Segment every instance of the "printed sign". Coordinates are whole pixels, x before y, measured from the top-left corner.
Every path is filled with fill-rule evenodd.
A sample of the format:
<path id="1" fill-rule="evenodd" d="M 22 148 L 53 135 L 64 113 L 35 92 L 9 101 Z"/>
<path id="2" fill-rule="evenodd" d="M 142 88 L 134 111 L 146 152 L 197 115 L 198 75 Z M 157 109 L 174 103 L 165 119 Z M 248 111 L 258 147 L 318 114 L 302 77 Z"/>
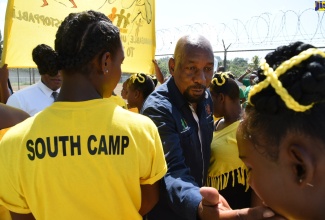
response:
<path id="1" fill-rule="evenodd" d="M 39 44 L 46 44 L 54 48 L 55 35 L 58 28 L 61 23 L 68 14 L 72 12 L 78 12 L 88 10 L 94 10 L 102 12 L 110 18 L 114 25 L 118 26 L 120 30 L 125 56 L 122 66 L 122 72 L 135 73 L 139 72 L 148 73 L 153 73 L 154 68 L 152 61 L 154 58 L 156 45 L 155 28 L 155 0 L 35 0 L 31 1 L 21 0 L 9 0 L 7 6 L 4 36 L 4 45 L 2 59 L 2 64 L 7 63 L 9 68 L 22 68 L 37 67 L 32 58 L 32 50 Z"/>
<path id="2" fill-rule="evenodd" d="M 325 1 L 315 1 L 315 11 L 325 11 Z"/>

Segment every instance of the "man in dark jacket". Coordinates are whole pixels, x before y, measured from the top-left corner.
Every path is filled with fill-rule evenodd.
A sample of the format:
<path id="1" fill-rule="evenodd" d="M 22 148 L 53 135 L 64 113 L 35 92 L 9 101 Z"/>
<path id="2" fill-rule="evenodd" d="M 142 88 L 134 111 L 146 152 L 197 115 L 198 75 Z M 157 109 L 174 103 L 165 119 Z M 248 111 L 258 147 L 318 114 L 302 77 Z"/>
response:
<path id="1" fill-rule="evenodd" d="M 214 57 L 211 44 L 207 39 L 202 36 L 183 36 L 177 43 L 175 50 L 174 57 L 169 60 L 169 70 L 172 76 L 163 84 L 156 89 L 153 93 L 149 95 L 142 108 L 141 113 L 151 118 L 157 126 L 161 138 L 168 167 L 167 173 L 161 182 L 159 202 L 147 216 L 148 220 L 181 220 L 186 219 L 190 220 L 203 219 L 215 219 L 219 216 L 221 220 L 223 216 L 222 210 L 231 210 L 224 199 L 223 199 L 214 188 L 204 188 L 202 193 L 202 188 L 205 184 L 210 158 L 210 146 L 213 134 L 212 100 L 209 92 L 207 89 L 211 81 L 213 75 Z M 245 215 L 245 219 L 260 219 L 265 209 L 261 208 L 256 211 L 253 210 L 254 217 L 247 218 L 248 209 L 240 210 L 226 211 L 227 219 L 232 219 L 241 218 L 240 215 Z M 199 191 L 203 194 L 210 199 L 203 199 Z"/>

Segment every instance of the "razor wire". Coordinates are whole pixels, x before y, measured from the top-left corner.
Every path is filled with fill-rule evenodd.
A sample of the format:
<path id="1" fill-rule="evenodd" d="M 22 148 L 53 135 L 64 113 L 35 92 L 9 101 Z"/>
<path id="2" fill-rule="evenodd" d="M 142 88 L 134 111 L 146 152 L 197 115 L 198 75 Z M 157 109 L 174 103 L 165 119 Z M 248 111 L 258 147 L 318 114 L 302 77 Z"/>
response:
<path id="1" fill-rule="evenodd" d="M 214 51 L 219 52 L 224 52 L 223 39 L 226 45 L 231 44 L 229 52 L 236 51 L 255 51 L 273 49 L 279 46 L 287 44 L 296 41 L 302 41 L 324 49 L 325 45 L 325 13 L 316 11 L 312 8 L 299 12 L 293 10 L 281 11 L 275 14 L 267 13 L 263 13 L 258 16 L 254 16 L 245 21 L 234 19 L 229 23 L 207 24 L 209 23 L 198 23 L 165 29 L 156 30 L 156 56 L 172 54 L 178 39 L 185 34 L 198 33 L 203 35 L 210 40 Z"/>

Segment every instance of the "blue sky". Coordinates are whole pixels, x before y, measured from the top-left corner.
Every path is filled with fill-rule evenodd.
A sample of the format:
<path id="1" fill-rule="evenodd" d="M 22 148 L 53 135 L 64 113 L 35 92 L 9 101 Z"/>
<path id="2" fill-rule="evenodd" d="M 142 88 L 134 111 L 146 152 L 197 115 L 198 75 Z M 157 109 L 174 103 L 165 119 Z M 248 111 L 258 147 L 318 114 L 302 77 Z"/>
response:
<path id="1" fill-rule="evenodd" d="M 245 23 L 249 20 L 257 16 L 264 14 L 273 15 L 292 10 L 293 13 L 288 13 L 286 20 L 288 25 L 290 22 L 297 23 L 297 16 L 291 16 L 294 13 L 300 13 L 308 9 L 313 9 L 314 7 L 315 1 L 307 0 L 270 0 L 266 1 L 256 0 L 235 0 L 231 1 L 227 0 L 156 0 L 156 30 L 167 29 L 188 25 L 192 25 L 198 23 L 205 23 L 211 25 L 226 24 L 233 27 L 234 21 Z M 0 0 L 0 26 L 1 32 L 3 35 L 3 30 L 7 0 Z M 309 22 L 308 13 L 303 20 L 306 24 L 312 23 L 314 18 L 310 17 L 310 22 Z M 303 31 L 307 33 L 309 32 L 310 25 L 303 25 Z M 319 12 L 318 16 L 325 12 Z M 259 30 L 262 27 L 255 27 Z M 283 30 L 286 31 L 296 31 L 294 30 Z M 323 29 L 325 34 L 325 26 Z M 291 24 L 286 26 L 291 27 Z M 257 34 L 251 33 L 255 36 Z M 54 0 L 48 0 L 49 2 Z"/>

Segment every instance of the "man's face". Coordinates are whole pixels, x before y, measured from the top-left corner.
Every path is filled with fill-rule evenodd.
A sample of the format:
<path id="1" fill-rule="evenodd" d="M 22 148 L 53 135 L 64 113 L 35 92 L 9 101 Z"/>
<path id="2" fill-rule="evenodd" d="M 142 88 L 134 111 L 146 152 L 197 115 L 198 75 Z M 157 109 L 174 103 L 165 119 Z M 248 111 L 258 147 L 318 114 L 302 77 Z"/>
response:
<path id="1" fill-rule="evenodd" d="M 62 77 L 60 72 L 60 70 L 56 76 L 51 76 L 47 74 L 45 74 L 41 75 L 41 81 L 49 88 L 54 91 L 60 88 L 62 84 Z"/>
<path id="2" fill-rule="evenodd" d="M 179 56 L 171 59 L 169 65 L 176 84 L 179 90 L 185 97 L 190 103 L 196 103 L 203 99 L 205 95 L 205 90 L 209 85 L 211 81 L 213 75 L 214 59 L 212 50 L 205 48 L 192 47 L 185 48 L 183 53 Z"/>

